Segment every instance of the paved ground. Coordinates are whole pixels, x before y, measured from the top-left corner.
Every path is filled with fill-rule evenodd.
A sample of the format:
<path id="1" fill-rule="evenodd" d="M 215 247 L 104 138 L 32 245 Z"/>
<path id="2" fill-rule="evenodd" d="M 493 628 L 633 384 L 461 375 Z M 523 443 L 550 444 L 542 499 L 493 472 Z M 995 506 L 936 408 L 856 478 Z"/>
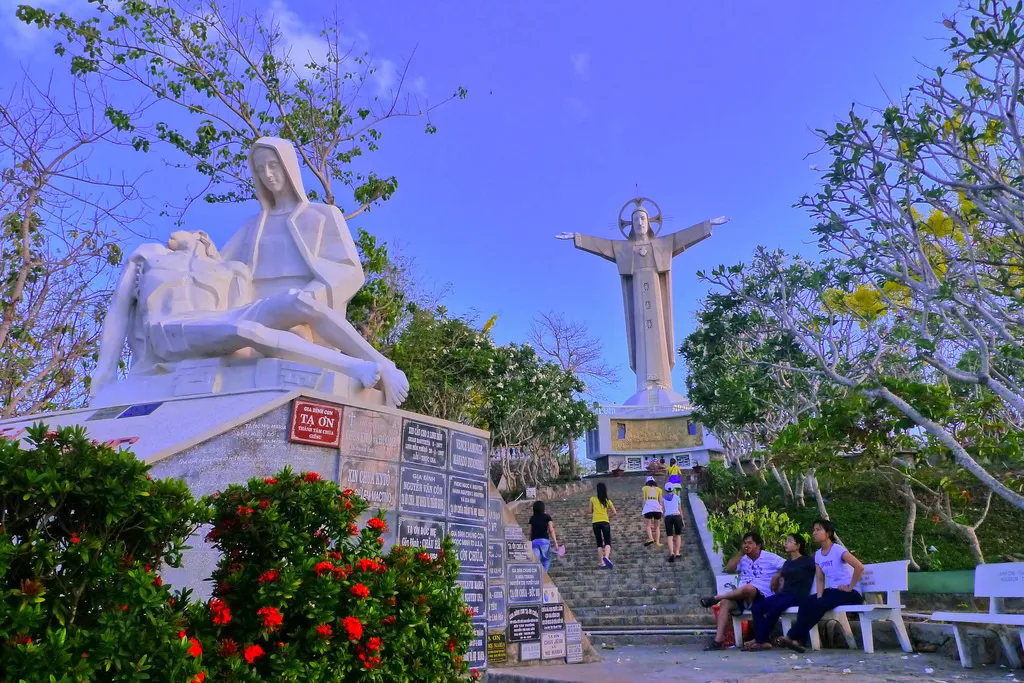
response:
<path id="1" fill-rule="evenodd" d="M 901 681 L 1024 681 L 1024 672 L 998 667 L 987 667 L 973 670 L 963 669 L 957 661 L 935 654 L 907 655 L 897 652 L 877 652 L 873 654 L 836 650 L 796 655 L 788 651 L 746 653 L 736 650 L 705 653 L 697 646 L 669 649 L 625 646 L 611 650 L 601 650 L 602 662 L 593 664 L 557 665 L 509 669 L 492 669 L 488 678 L 491 683 L 545 683 L 559 681 L 573 681 L 583 683 L 633 683 L 639 681 L 724 681 L 799 682 L 816 680 L 854 682 Z"/>

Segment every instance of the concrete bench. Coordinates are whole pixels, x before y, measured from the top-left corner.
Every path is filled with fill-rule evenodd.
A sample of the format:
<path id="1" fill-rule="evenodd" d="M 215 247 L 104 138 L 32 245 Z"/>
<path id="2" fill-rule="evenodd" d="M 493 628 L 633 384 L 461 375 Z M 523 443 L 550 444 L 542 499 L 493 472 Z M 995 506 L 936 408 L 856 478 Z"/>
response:
<path id="1" fill-rule="evenodd" d="M 903 617 L 900 593 L 908 589 L 907 566 L 906 560 L 865 565 L 865 569 L 857 588 L 867 601 L 869 594 L 878 593 L 884 594 L 884 602 L 838 607 L 824 615 L 823 619 L 834 619 L 839 623 L 849 649 L 858 649 L 847 614 L 858 614 L 865 653 L 874 653 L 873 626 L 876 621 L 891 621 L 902 649 L 906 652 L 912 652 L 912 647 Z M 737 644 L 742 644 L 742 622 L 753 619 L 749 611 L 733 617 L 733 629 Z M 737 584 L 737 577 L 733 575 L 718 576 L 718 592 L 722 593 L 733 589 Z M 781 615 L 780 620 L 784 633 L 790 629 L 798 612 L 798 607 L 791 607 Z M 814 627 L 810 632 L 811 647 L 815 650 L 821 650 L 821 643 L 818 628 Z M 816 590 L 812 584 L 812 593 Z"/>
<path id="2" fill-rule="evenodd" d="M 1002 599 L 1024 597 L 1024 563 L 979 564 L 975 571 L 974 596 L 981 598 L 989 598 L 990 608 L 988 613 L 937 612 L 931 615 L 932 621 L 951 623 L 962 666 L 971 669 L 974 665 L 966 640 L 965 626 L 971 625 L 1016 628 L 1019 640 L 1024 647 L 1024 614 L 1004 614 Z M 1021 668 L 1021 662 L 1016 650 L 1016 639 L 1011 636 L 1007 628 L 995 628 L 1000 640 L 1009 665 L 1013 668 Z"/>

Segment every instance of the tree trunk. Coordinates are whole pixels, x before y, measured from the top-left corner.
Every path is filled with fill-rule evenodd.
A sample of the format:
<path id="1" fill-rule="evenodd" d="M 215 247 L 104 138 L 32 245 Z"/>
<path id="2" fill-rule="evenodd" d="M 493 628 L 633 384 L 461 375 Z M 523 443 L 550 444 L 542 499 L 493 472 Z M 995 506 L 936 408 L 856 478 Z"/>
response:
<path id="1" fill-rule="evenodd" d="M 785 504 L 788 505 L 792 503 L 794 499 L 794 494 L 789 482 L 784 473 L 780 472 L 774 463 L 771 462 L 770 469 L 771 474 L 781 487 Z"/>
<path id="2" fill-rule="evenodd" d="M 797 487 L 794 496 L 797 506 L 802 508 L 806 507 L 805 496 L 805 476 L 797 476 Z"/>
<path id="3" fill-rule="evenodd" d="M 909 482 L 905 482 L 902 491 L 906 504 L 906 517 L 904 529 L 904 547 L 905 557 L 908 561 L 908 569 L 915 571 L 920 571 L 920 566 L 916 563 L 913 553 L 913 541 L 916 521 L 917 503 L 913 490 Z"/>
<path id="4" fill-rule="evenodd" d="M 815 468 L 810 468 L 806 475 L 807 486 L 813 494 L 820 519 L 830 520 L 820 489 L 816 475 Z M 835 533 L 835 538 L 834 542 L 842 546 L 842 543 L 839 534 Z"/>
<path id="5" fill-rule="evenodd" d="M 576 451 L 575 446 L 576 444 L 574 439 L 570 439 L 568 447 L 569 467 L 569 479 L 576 480 L 577 470 Z"/>

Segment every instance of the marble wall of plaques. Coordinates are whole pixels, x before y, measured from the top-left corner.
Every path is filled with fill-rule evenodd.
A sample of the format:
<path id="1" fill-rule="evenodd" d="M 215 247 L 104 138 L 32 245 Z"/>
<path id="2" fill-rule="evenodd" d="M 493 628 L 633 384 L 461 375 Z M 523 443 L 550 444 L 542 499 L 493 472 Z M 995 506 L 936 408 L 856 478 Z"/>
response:
<path id="1" fill-rule="evenodd" d="M 500 667 L 543 658 L 570 662 L 597 659 L 571 611 L 559 601 L 557 592 L 494 486 L 488 480 L 490 457 L 489 441 L 484 433 L 424 416 L 300 397 L 287 404 L 270 407 L 266 413 L 235 426 L 214 437 L 154 463 L 153 476 L 184 478 L 200 496 L 251 477 L 267 477 L 289 464 L 296 471 L 315 471 L 353 490 L 372 504 L 367 516 L 384 508 L 388 527 L 385 543 L 424 548 L 435 557 L 445 536 L 451 536 L 460 562 L 459 581 L 467 606 L 473 610 L 474 635 L 467 660 L 472 667 L 487 668 L 489 657 Z M 188 576 L 207 576 L 216 561 L 215 551 L 201 540 L 202 529 L 186 559 Z M 209 588 L 183 576 L 167 577 L 200 592 Z"/>

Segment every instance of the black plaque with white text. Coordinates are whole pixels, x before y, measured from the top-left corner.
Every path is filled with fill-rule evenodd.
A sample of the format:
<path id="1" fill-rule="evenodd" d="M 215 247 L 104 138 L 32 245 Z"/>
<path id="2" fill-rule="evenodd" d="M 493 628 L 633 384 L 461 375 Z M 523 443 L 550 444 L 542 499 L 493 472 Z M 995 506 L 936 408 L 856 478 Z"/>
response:
<path id="1" fill-rule="evenodd" d="M 445 474 L 431 470 L 414 468 L 409 466 L 402 466 L 400 476 L 398 508 L 400 512 L 408 512 L 416 514 L 443 517 L 445 513 L 447 478 Z"/>
<path id="2" fill-rule="evenodd" d="M 484 524 L 487 520 L 487 488 L 485 483 L 455 476 L 451 476 L 449 480 L 448 493 L 448 516 L 452 519 L 458 519 Z"/>
<path id="3" fill-rule="evenodd" d="M 509 607 L 508 611 L 508 642 L 519 642 L 536 641 L 540 639 L 540 630 L 541 614 L 539 605 Z"/>
<path id="4" fill-rule="evenodd" d="M 401 446 L 402 462 L 422 466 L 444 469 L 447 463 L 448 437 L 447 430 L 441 427 L 411 420 L 405 420 L 403 424 Z"/>
<path id="5" fill-rule="evenodd" d="M 469 608 L 473 610 L 473 619 L 486 618 L 487 600 L 487 586 L 485 574 L 467 573 L 460 573 L 457 579 L 457 583 L 461 586 L 463 593 L 463 599 Z"/>
<path id="6" fill-rule="evenodd" d="M 421 547 L 426 548 L 431 557 L 437 557 L 445 534 L 445 525 L 443 521 L 412 517 L 400 516 L 396 544 L 414 548 Z"/>
<path id="7" fill-rule="evenodd" d="M 465 569 L 469 568 L 485 570 L 487 561 L 486 527 L 482 525 L 454 523 L 448 523 L 448 532 L 452 538 L 461 568 Z"/>
<path id="8" fill-rule="evenodd" d="M 484 438 L 456 431 L 452 431 L 451 436 L 451 442 L 450 471 L 471 476 L 482 479 L 486 479 L 488 471 L 488 442 Z"/>

